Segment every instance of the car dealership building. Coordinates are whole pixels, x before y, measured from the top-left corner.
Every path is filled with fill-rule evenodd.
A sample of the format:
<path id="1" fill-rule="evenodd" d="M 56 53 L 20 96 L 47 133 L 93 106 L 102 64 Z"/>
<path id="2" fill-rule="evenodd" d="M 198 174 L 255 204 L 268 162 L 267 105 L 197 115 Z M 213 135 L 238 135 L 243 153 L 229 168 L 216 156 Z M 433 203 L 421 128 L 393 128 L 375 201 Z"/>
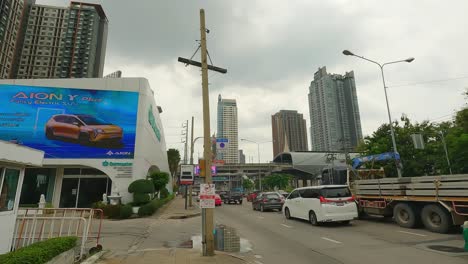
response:
<path id="1" fill-rule="evenodd" d="M 23 80 L 0 80 L 0 139 L 43 151 L 44 155 L 43 167 L 26 167 L 20 201 L 20 206 L 30 206 L 37 204 L 41 194 L 44 194 L 47 202 L 52 203 L 54 207 L 90 207 L 93 202 L 102 200 L 103 194 L 122 197 L 123 202 L 129 202 L 131 197 L 127 191 L 128 186 L 133 180 L 145 178 L 149 174 L 156 171 L 169 172 L 163 126 L 160 118 L 161 108 L 156 105 L 154 93 L 145 78 L 98 78 L 96 79 L 45 79 Z M 172 181 L 166 187 L 172 192 Z"/>

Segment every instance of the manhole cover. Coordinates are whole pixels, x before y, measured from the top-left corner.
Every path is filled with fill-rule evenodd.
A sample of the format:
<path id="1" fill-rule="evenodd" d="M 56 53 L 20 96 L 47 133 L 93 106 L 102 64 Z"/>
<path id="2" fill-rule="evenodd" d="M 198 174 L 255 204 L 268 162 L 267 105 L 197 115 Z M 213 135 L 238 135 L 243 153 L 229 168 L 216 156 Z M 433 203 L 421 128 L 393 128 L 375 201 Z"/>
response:
<path id="1" fill-rule="evenodd" d="M 430 249 L 438 251 L 453 253 L 465 253 L 464 249 L 462 248 L 449 246 L 437 245 L 429 245 L 431 246 L 426 246 Z"/>

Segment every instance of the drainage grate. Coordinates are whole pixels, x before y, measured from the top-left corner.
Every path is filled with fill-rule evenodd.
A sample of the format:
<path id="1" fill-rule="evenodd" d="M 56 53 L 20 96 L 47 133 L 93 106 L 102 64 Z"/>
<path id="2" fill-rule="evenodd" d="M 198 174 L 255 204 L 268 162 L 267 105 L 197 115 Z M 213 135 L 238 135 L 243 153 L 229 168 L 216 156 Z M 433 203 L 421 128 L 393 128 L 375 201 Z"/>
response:
<path id="1" fill-rule="evenodd" d="M 464 249 L 462 248 L 449 246 L 439 245 L 431 245 L 426 247 L 429 248 L 429 249 L 439 251 L 451 253 L 465 253 Z"/>

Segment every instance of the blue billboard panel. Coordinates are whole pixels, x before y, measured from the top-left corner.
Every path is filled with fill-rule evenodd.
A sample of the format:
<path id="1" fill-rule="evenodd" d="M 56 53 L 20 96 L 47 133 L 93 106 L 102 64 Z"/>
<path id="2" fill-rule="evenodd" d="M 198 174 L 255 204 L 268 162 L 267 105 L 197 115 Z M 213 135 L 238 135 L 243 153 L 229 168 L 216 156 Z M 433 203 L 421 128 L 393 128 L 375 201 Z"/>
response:
<path id="1" fill-rule="evenodd" d="M 13 142 L 44 151 L 46 158 L 102 158 L 123 159 L 134 158 L 134 153 L 138 104 L 138 92 L 95 90 L 14 85 L 0 85 L 0 140 Z"/>

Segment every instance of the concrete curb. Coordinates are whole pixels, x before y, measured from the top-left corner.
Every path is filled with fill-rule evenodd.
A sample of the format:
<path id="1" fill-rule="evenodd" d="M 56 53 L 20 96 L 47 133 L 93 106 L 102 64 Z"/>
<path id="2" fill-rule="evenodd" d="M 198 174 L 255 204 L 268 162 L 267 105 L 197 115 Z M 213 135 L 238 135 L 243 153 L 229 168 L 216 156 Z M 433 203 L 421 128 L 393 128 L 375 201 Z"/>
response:
<path id="1" fill-rule="evenodd" d="M 97 262 L 104 254 L 108 252 L 108 250 L 103 250 L 105 251 L 101 251 L 95 254 L 81 262 L 81 264 L 93 264 Z"/>
<path id="2" fill-rule="evenodd" d="M 216 251 L 215 255 L 216 254 L 220 254 L 232 257 L 233 258 L 235 258 L 242 261 L 246 263 L 250 263 L 250 262 L 243 258 L 239 256 L 231 254 L 226 252 L 220 251 Z"/>
<path id="3" fill-rule="evenodd" d="M 200 216 L 201 214 L 201 212 L 197 212 L 199 213 L 188 214 L 180 215 L 173 215 L 166 218 L 168 219 L 184 219 Z"/>

